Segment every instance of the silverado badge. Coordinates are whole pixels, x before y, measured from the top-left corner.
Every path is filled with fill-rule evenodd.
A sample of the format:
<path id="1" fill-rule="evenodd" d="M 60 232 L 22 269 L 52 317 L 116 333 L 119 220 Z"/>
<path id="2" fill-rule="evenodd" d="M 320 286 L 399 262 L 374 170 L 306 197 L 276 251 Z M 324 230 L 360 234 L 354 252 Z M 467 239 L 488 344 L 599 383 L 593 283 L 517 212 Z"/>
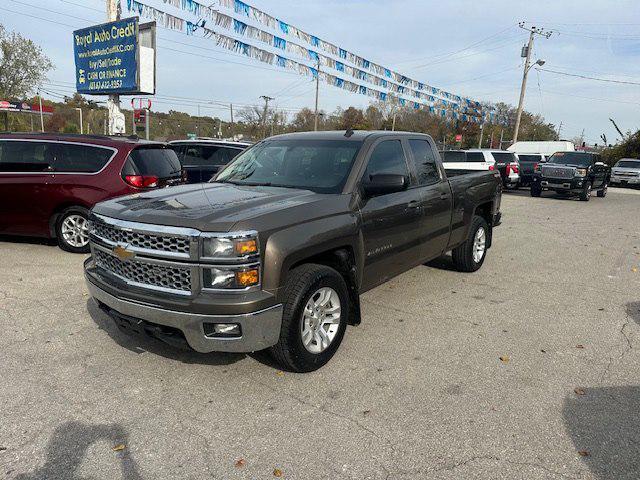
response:
<path id="1" fill-rule="evenodd" d="M 113 250 L 114 255 L 118 258 L 123 261 L 128 261 L 134 258 L 135 256 L 135 252 L 133 252 L 127 249 L 127 246 L 117 245 L 119 246 L 114 247 Z"/>

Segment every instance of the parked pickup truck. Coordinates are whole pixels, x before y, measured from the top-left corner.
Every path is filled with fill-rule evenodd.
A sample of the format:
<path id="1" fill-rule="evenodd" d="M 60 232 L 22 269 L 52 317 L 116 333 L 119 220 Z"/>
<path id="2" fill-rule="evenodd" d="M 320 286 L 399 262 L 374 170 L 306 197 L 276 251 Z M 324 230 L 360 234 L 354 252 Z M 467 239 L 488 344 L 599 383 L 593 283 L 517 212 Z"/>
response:
<path id="1" fill-rule="evenodd" d="M 612 169 L 611 174 L 611 179 L 610 181 L 612 185 L 629 186 L 640 186 L 640 159 L 627 158 L 623 158 L 616 163 Z"/>
<path id="2" fill-rule="evenodd" d="M 530 191 L 532 197 L 540 197 L 543 190 L 553 190 L 558 193 L 579 196 L 581 201 L 589 201 L 593 189 L 597 190 L 597 197 L 606 197 L 608 186 L 611 176 L 611 168 L 602 162 L 598 154 L 568 151 L 570 152 L 556 152 L 543 164 L 539 164 L 533 177 Z"/>
<path id="3" fill-rule="evenodd" d="M 418 265 L 452 251 L 453 264 L 461 271 L 472 272 L 480 268 L 492 242 L 493 228 L 500 222 L 501 182 L 498 172 L 451 172 L 448 179 L 431 136 L 393 132 L 345 132 L 283 134 L 258 143 L 235 158 L 210 183 L 184 186 L 115 199 L 97 205 L 91 212 L 89 232 L 92 255 L 85 263 L 85 274 L 91 297 L 123 328 L 147 334 L 171 344 L 186 345 L 199 352 L 250 352 L 269 348 L 277 361 L 286 369 L 303 372 L 318 369 L 334 355 L 342 340 L 347 324 L 360 324 L 359 295 Z"/>

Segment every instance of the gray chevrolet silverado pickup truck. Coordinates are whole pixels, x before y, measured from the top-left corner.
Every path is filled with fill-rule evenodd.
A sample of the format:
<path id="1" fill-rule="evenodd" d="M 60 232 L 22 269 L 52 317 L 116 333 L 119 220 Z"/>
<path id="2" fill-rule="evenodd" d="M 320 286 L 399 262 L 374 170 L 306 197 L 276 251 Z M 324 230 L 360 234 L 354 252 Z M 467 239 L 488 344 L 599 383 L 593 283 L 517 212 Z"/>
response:
<path id="1" fill-rule="evenodd" d="M 312 371 L 328 362 L 340 345 L 347 326 L 360 324 L 359 295 L 410 269 L 451 251 L 455 267 L 468 273 L 480 269 L 492 240 L 493 227 L 500 223 L 501 182 L 498 172 L 445 171 L 431 136 L 410 133 L 345 131 L 291 134 L 273 137 L 252 146 L 224 168 L 210 183 L 179 186 L 114 199 L 95 205 L 90 216 L 91 257 L 85 262 L 85 274 L 91 297 L 120 327 L 201 352 L 249 352 L 270 348 L 275 359 L 286 369 L 299 372 Z"/>

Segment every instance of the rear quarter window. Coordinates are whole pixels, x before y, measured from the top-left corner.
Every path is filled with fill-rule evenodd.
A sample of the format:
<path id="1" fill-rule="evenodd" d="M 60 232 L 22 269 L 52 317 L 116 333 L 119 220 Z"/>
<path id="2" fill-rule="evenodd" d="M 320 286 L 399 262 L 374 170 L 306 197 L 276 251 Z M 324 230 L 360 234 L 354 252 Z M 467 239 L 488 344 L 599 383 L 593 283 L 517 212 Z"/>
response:
<path id="1" fill-rule="evenodd" d="M 506 152 L 492 152 L 492 155 L 497 163 L 513 163 L 517 162 L 517 158 L 516 158 L 515 154 Z"/>
<path id="2" fill-rule="evenodd" d="M 442 151 L 441 154 L 443 163 L 465 162 L 466 160 L 465 152 L 457 151 Z"/>
<path id="3" fill-rule="evenodd" d="M 483 153 L 481 152 L 467 152 L 466 154 L 467 158 L 467 162 L 471 162 L 478 163 L 485 162 L 485 158 Z"/>
<path id="4" fill-rule="evenodd" d="M 97 173 L 104 168 L 112 157 L 114 153 L 113 149 L 83 145 L 79 145 L 59 143 L 55 145 L 55 156 L 53 170 L 57 172 Z"/>
<path id="5" fill-rule="evenodd" d="M 160 147 L 138 147 L 131 151 L 123 170 L 123 175 L 133 175 L 154 176 L 161 178 L 177 177 L 181 175 L 182 168 L 179 160 L 174 150 L 170 148 Z"/>

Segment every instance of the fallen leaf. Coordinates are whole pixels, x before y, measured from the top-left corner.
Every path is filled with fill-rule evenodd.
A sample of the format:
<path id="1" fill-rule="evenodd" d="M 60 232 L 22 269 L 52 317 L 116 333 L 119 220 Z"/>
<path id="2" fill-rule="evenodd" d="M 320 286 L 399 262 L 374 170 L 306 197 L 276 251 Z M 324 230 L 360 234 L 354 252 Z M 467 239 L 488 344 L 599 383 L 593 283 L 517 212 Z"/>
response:
<path id="1" fill-rule="evenodd" d="M 583 451 L 578 451 L 578 454 L 583 457 L 587 457 L 591 455 L 590 454 L 588 451 L 582 450 Z"/>
<path id="2" fill-rule="evenodd" d="M 636 267 L 634 267 L 630 270 L 635 273 L 638 271 L 638 268 Z"/>
<path id="3" fill-rule="evenodd" d="M 125 450 L 126 446 L 123 444 L 119 444 L 112 447 L 112 450 L 115 452 L 119 452 Z"/>
<path id="4" fill-rule="evenodd" d="M 542 349 L 539 351 L 542 353 L 546 353 L 546 350 Z"/>
<path id="5" fill-rule="evenodd" d="M 508 363 L 510 359 L 508 356 L 500 356 L 499 358 L 501 362 L 506 363 Z"/>
<path id="6" fill-rule="evenodd" d="M 277 374 L 275 375 L 280 376 L 284 376 L 284 372 L 283 371 L 279 371 L 275 373 Z"/>
<path id="7" fill-rule="evenodd" d="M 234 464 L 236 468 L 241 468 L 245 466 L 246 465 L 246 461 L 244 459 L 240 458 L 241 459 L 236 460 Z"/>
<path id="8" fill-rule="evenodd" d="M 277 468 L 276 467 L 273 471 L 274 478 L 275 477 L 282 477 L 283 475 L 283 471 L 281 469 Z"/>
<path id="9" fill-rule="evenodd" d="M 579 344 L 575 346 L 577 347 L 575 348 L 580 349 L 584 349 L 585 347 L 581 344 Z"/>
<path id="10" fill-rule="evenodd" d="M 585 395 L 585 390 L 581 388 L 575 388 L 574 391 L 576 395 Z"/>
<path id="11" fill-rule="evenodd" d="M 369 410 L 364 410 L 363 413 L 364 415 L 368 415 L 371 411 Z"/>

